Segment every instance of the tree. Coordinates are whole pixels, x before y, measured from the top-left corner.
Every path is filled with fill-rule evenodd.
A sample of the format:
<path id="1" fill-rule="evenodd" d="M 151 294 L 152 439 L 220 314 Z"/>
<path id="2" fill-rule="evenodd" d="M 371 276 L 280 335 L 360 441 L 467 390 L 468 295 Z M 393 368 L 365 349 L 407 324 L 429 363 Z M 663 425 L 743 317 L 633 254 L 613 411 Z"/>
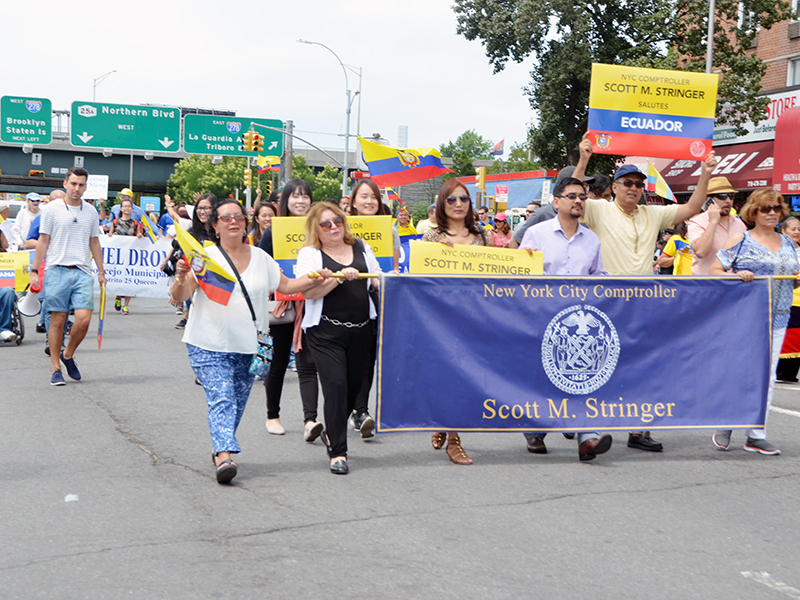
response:
<path id="1" fill-rule="evenodd" d="M 315 184 L 312 189 L 314 201 L 319 201 L 327 199 L 332 199 L 338 202 L 342 195 L 342 171 L 328 164 L 326 164 L 322 171 L 316 176 Z"/>
<path id="2" fill-rule="evenodd" d="M 708 0 L 609 0 L 600 4 L 587 0 L 455 0 L 454 9 L 457 16 L 457 32 L 470 40 L 480 39 L 495 72 L 502 70 L 509 59 L 520 62 L 532 54 L 535 65 L 527 92 L 532 107 L 538 114 L 538 123 L 531 129 L 531 143 L 535 154 L 548 169 L 578 162 L 578 142 L 587 126 L 591 62 L 703 71 Z M 768 28 L 791 14 L 787 0 L 717 0 L 717 20 L 714 65 L 723 74 L 717 116 L 719 124 L 728 123 L 738 128 L 746 120 L 757 121 L 764 116 L 764 102 L 756 97 L 763 71 L 760 61 L 746 53 L 758 27 Z M 595 155 L 589 168 L 605 171 L 615 157 Z M 738 25 L 738 9 L 741 4 L 747 17 Z"/>
<path id="3" fill-rule="evenodd" d="M 461 176 L 475 175 L 475 171 L 472 161 L 476 159 L 490 159 L 489 153 L 492 147 L 492 142 L 484 139 L 473 130 L 467 130 L 458 137 L 455 142 L 449 142 L 440 146 L 440 154 L 444 157 L 449 157 L 453 159 L 453 169 L 456 174 L 448 174 L 451 178 Z"/>
<path id="4" fill-rule="evenodd" d="M 305 156 L 297 154 L 294 154 L 292 160 L 292 178 L 305 180 L 313 190 L 316 182 L 316 175 L 311 167 L 307 165 Z"/>
<path id="5" fill-rule="evenodd" d="M 494 174 L 498 173 L 519 172 L 525 171 L 538 170 L 542 168 L 538 161 L 533 157 L 530 141 L 526 141 L 512 146 L 509 152 L 508 160 L 495 160 L 492 166 L 487 169 L 487 173 Z"/>
<path id="6" fill-rule="evenodd" d="M 193 155 L 179 161 L 167 183 L 168 192 L 176 202 L 183 202 L 193 203 L 193 195 L 197 192 L 205 193 L 209 192 L 220 198 L 227 197 L 237 189 L 244 189 L 243 177 L 246 164 L 246 158 L 225 156 L 220 164 L 211 164 L 211 156 Z"/>

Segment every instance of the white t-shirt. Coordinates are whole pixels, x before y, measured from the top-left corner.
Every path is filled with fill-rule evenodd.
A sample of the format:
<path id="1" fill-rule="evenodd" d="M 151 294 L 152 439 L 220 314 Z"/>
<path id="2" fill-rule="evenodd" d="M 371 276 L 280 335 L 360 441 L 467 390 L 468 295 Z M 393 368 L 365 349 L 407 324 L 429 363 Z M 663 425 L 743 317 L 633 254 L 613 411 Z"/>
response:
<path id="1" fill-rule="evenodd" d="M 43 211 L 40 221 L 40 233 L 49 235 L 50 239 L 46 255 L 46 271 L 55 266 L 77 266 L 88 274 L 92 275 L 91 254 L 89 244 L 91 238 L 97 238 L 99 234 L 99 220 L 97 210 L 90 204 L 82 201 L 80 206 L 70 206 L 63 201 L 59 199 L 50 202 L 47 210 Z"/>
<path id="2" fill-rule="evenodd" d="M 205 247 L 208 253 L 236 282 L 227 306 L 210 300 L 200 287 L 193 294 L 192 305 L 182 341 L 210 351 L 252 354 L 256 352 L 258 345 L 256 331 L 250 311 L 239 284 L 229 264 L 216 245 Z M 268 254 L 256 247 L 246 246 L 251 252 L 250 262 L 246 270 L 240 274 L 255 311 L 259 330 L 266 331 L 269 325 L 269 295 L 278 288 L 281 278 L 281 272 L 279 266 Z"/>

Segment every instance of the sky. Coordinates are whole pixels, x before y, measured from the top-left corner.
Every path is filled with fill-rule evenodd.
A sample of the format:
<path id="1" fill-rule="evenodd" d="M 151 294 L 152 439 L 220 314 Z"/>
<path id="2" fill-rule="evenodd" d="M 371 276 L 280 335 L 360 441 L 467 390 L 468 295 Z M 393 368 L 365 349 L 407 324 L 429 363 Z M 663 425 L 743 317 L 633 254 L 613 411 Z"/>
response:
<path id="1" fill-rule="evenodd" d="M 471 42 L 456 34 L 456 19 L 449 0 L 370 0 L 240 0 L 216 1 L 140 0 L 136 2 L 80 0 L 67 3 L 43 0 L 36 3 L 13 2 L 4 7 L 4 22 L 19 24 L 4 29 L 0 95 L 34 96 L 52 99 L 53 109 L 69 109 L 73 101 L 91 101 L 94 79 L 116 70 L 96 87 L 97 101 L 121 104 L 155 104 L 235 110 L 238 116 L 292 120 L 297 134 L 324 148 L 344 148 L 346 94 L 345 78 L 338 60 L 325 48 L 297 43 L 300 38 L 325 44 L 347 65 L 362 68 L 360 131 L 365 138 L 377 133 L 396 146 L 399 124 L 408 126 L 408 147 L 438 147 L 470 129 L 495 143 L 505 138 L 506 157 L 512 144 L 525 140 L 526 126 L 534 116 L 524 91 L 533 62 L 512 63 L 495 76 L 479 42 Z M 358 99 L 354 100 L 350 132 L 357 130 Z M 350 90 L 358 90 L 358 76 L 348 71 Z"/>

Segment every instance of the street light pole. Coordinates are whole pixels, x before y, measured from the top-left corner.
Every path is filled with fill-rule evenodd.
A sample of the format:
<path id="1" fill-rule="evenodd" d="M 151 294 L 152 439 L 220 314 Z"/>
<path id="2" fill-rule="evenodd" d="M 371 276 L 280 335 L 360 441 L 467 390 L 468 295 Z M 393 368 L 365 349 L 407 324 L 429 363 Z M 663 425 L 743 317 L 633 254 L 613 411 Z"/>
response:
<path id="1" fill-rule="evenodd" d="M 96 87 L 101 83 L 109 76 L 118 71 L 113 70 L 93 80 L 93 103 L 96 99 Z"/>
<path id="2" fill-rule="evenodd" d="M 713 60 L 714 35 L 715 27 L 715 0 L 710 0 L 709 5 L 708 25 L 707 32 L 707 41 L 706 64 L 706 73 L 710 74 L 712 72 Z"/>
<path id="3" fill-rule="evenodd" d="M 299 39 L 298 42 L 310 45 L 317 45 L 324 48 L 333 54 L 342 67 L 345 78 L 347 103 L 346 108 L 346 122 L 345 145 L 345 153 L 343 163 L 342 197 L 347 196 L 348 188 L 347 183 L 349 164 L 349 135 L 351 108 L 354 95 L 351 99 L 351 91 L 349 87 L 349 81 L 347 73 L 347 68 L 337 54 L 327 46 L 318 42 Z M 355 94 L 360 94 L 360 91 Z"/>

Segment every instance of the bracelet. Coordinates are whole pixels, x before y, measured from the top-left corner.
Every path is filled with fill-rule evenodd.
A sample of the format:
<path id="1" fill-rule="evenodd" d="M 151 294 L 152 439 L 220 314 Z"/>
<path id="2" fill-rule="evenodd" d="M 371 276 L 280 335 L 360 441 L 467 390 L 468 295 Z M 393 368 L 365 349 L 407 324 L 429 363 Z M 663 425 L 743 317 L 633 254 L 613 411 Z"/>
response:
<path id="1" fill-rule="evenodd" d="M 317 287 L 318 283 L 317 284 L 316 278 L 310 278 L 309 276 L 309 283 L 313 289 L 314 288 Z"/>
<path id="2" fill-rule="evenodd" d="M 181 279 L 176 278 L 176 283 L 180 286 L 185 286 L 186 284 L 185 280 L 183 281 L 179 280 Z"/>

